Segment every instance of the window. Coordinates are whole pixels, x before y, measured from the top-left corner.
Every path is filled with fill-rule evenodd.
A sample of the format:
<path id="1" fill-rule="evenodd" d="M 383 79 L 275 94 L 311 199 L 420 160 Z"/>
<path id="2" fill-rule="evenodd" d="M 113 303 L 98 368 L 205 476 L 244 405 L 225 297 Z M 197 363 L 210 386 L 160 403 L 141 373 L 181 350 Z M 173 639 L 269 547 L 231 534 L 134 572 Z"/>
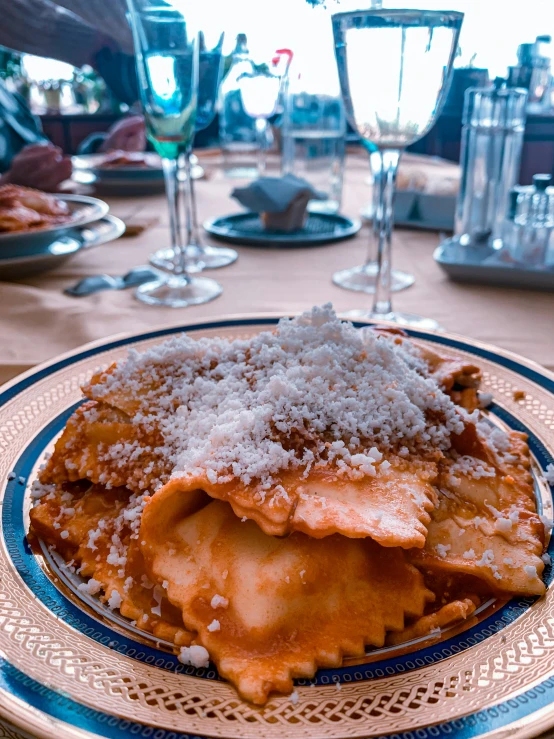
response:
<path id="1" fill-rule="evenodd" d="M 554 0 L 527 0 L 523 3 L 510 0 L 384 0 L 384 7 L 405 7 L 458 10 L 466 13 L 460 42 L 461 54 L 456 62 L 456 66 L 474 65 L 488 68 L 492 77 L 506 75 L 508 66 L 516 63 L 517 48 L 520 43 L 533 42 L 536 36 L 546 34 L 554 36 Z M 280 46 L 287 46 L 294 50 L 304 45 L 312 45 L 316 54 L 318 48 L 317 35 L 325 32 L 331 13 L 356 9 L 363 5 L 359 0 L 325 0 L 326 8 L 319 6 L 314 8 L 305 0 L 236 0 L 222 3 L 221 17 L 216 20 L 226 31 L 226 45 L 228 50 L 232 49 L 234 39 L 239 32 L 247 33 L 252 54 L 261 53 L 265 48 L 267 53 Z"/>

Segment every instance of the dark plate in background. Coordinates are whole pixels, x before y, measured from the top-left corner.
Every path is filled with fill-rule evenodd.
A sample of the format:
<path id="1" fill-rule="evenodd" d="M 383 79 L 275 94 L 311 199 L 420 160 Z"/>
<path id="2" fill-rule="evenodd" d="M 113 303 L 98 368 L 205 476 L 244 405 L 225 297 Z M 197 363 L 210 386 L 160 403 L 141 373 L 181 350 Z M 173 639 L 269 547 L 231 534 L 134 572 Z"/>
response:
<path id="1" fill-rule="evenodd" d="M 357 234 L 361 227 L 361 222 L 336 214 L 310 213 L 303 228 L 291 233 L 282 233 L 266 231 L 257 213 L 245 212 L 217 218 L 204 224 L 205 230 L 211 235 L 220 240 L 241 245 L 284 248 L 303 247 L 309 247 L 331 243 L 350 238 Z"/>

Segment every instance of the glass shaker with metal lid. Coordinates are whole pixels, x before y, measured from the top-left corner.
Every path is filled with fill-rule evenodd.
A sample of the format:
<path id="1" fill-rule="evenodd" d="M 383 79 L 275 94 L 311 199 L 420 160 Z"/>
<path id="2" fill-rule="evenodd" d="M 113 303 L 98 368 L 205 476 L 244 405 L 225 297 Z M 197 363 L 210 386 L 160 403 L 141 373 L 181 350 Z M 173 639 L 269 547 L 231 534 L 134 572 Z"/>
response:
<path id="1" fill-rule="evenodd" d="M 503 88 L 503 81 L 499 77 L 491 88 L 471 88 L 466 91 L 463 122 L 461 157 L 462 175 L 456 211 L 455 239 L 465 246 L 493 245 L 499 248 L 502 235 L 503 222 L 508 205 L 509 193 L 516 184 L 518 178 L 526 115 L 527 91 L 523 89 Z"/>
<path id="2" fill-rule="evenodd" d="M 508 247 L 512 257 L 518 264 L 528 267 L 540 267 L 546 264 L 550 245 L 554 231 L 554 188 L 550 187 L 552 179 L 549 174 L 536 174 L 533 178 L 533 186 L 514 188 L 510 196 L 510 204 L 505 225 L 505 234 L 504 245 Z"/>

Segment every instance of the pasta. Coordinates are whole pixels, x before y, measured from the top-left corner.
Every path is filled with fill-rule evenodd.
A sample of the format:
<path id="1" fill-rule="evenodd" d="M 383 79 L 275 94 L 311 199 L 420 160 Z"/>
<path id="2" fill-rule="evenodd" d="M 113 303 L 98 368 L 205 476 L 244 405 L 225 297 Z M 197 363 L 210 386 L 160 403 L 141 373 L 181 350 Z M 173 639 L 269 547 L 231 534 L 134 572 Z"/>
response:
<path id="1" fill-rule="evenodd" d="M 52 195 L 29 188 L 13 185 L 2 185 L 0 189 L 0 232 L 17 232 L 37 229 L 67 222 L 71 220 L 72 216 L 66 203 Z"/>
<path id="2" fill-rule="evenodd" d="M 439 502 L 433 512 L 424 549 L 413 553 L 413 561 L 439 571 L 472 575 L 482 579 L 494 590 L 531 595 L 542 595 L 545 588 L 540 576 L 544 566 L 541 556 L 544 548 L 544 527 L 536 511 L 528 458 L 529 453 L 524 435 L 513 432 L 506 438 L 502 437 L 503 447 L 494 455 L 485 447 L 490 456 L 488 461 L 473 457 L 458 457 L 444 465 L 438 480 Z"/>
<path id="3" fill-rule="evenodd" d="M 30 530 L 55 549 L 84 580 L 82 587 L 145 631 L 174 644 L 183 663 L 204 666 L 210 658 L 245 699 L 263 705 L 272 693 L 290 693 L 295 677 L 311 677 L 319 667 L 340 667 L 344 659 L 363 659 L 367 648 L 402 644 L 476 618 L 477 607 L 494 596 L 541 595 L 545 530 L 535 506 L 528 449 L 524 435 L 493 428 L 478 410 L 480 370 L 468 361 L 443 356 L 391 329 L 358 330 L 338 320 L 330 306 L 323 306 L 248 340 L 176 338 L 97 373 L 83 389 L 87 399 L 69 420 L 35 487 Z"/>
<path id="4" fill-rule="evenodd" d="M 430 593 L 424 588 L 422 576 L 408 564 L 401 549 L 384 550 L 369 539 L 352 539 L 336 535 L 317 540 L 299 533 L 283 538 L 268 536 L 252 521 L 240 521 L 227 503 L 213 501 L 191 514 L 199 502 L 175 480 L 155 494 L 145 508 L 140 537 L 148 568 L 157 582 L 166 582 L 168 599 L 181 608 L 185 625 L 196 634 L 218 665 L 220 673 L 235 684 L 244 697 L 256 703 L 264 703 L 271 691 L 292 692 L 292 677 L 311 677 L 318 667 L 340 667 L 343 655 L 363 657 L 366 645 L 383 646 L 387 630 L 403 630 L 405 616 L 421 616 Z"/>

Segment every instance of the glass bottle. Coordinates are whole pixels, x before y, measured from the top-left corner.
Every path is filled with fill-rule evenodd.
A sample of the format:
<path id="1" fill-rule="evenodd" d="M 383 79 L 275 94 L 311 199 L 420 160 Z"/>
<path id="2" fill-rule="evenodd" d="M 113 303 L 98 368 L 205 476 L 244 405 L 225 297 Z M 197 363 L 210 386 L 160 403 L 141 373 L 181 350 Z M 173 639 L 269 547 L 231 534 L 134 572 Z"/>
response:
<path id="1" fill-rule="evenodd" d="M 258 145 L 255 121 L 245 110 L 243 104 L 239 79 L 243 75 L 251 75 L 254 71 L 254 65 L 249 53 L 247 45 L 247 38 L 245 34 L 238 34 L 235 48 L 232 54 L 230 67 L 220 86 L 219 99 L 219 126 L 220 140 L 223 157 L 223 166 L 224 172 L 227 176 L 249 178 L 255 177 L 257 173 L 256 157 Z"/>

